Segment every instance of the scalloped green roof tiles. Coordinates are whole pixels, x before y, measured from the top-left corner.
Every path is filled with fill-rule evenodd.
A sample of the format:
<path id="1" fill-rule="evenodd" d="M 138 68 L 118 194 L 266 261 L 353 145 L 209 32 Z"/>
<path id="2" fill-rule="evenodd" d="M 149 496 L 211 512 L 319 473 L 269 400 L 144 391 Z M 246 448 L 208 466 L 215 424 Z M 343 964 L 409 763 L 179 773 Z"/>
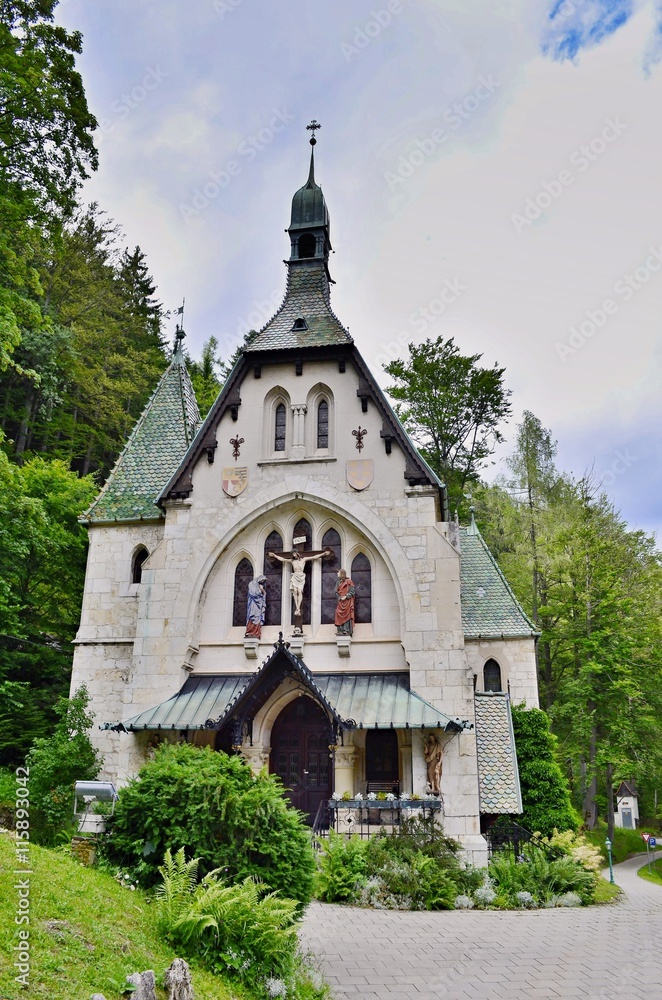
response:
<path id="1" fill-rule="evenodd" d="M 283 303 L 275 314 L 245 349 L 246 353 L 258 351 L 327 346 L 354 343 L 351 337 L 331 308 L 329 282 L 323 262 L 319 260 L 289 265 L 287 287 Z M 305 320 L 305 329 L 294 329 L 294 322 L 299 319 Z"/>
<path id="2" fill-rule="evenodd" d="M 177 468 L 192 441 L 200 421 L 200 415 L 194 391 L 179 346 L 136 424 L 126 445 L 110 474 L 100 494 L 83 516 L 83 520 L 94 522 L 156 519 L 161 516 L 156 504 L 156 498 Z"/>
<path id="3" fill-rule="evenodd" d="M 480 812 L 486 814 L 518 814 L 523 811 L 518 768 L 509 697 L 505 694 L 475 692 L 475 722 L 479 780 Z"/>
<path id="4" fill-rule="evenodd" d="M 539 634 L 519 603 L 477 528 L 460 528 L 461 548 L 461 600 L 463 628 L 466 638 L 513 638 L 534 636 Z"/>

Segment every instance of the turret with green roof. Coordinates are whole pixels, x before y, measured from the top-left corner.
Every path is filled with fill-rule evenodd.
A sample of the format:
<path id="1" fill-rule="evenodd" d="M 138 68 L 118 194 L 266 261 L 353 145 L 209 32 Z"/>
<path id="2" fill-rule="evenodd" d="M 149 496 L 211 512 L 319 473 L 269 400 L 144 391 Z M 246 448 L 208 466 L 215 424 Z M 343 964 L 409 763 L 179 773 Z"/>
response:
<path id="1" fill-rule="evenodd" d="M 173 357 L 136 424 L 126 445 L 119 457 L 99 495 L 83 516 L 83 522 L 93 524 L 114 522 L 157 521 L 162 520 L 163 514 L 156 505 L 156 499 L 184 457 L 200 423 L 200 415 L 193 387 L 185 363 L 182 347 L 184 331 L 178 327 Z"/>

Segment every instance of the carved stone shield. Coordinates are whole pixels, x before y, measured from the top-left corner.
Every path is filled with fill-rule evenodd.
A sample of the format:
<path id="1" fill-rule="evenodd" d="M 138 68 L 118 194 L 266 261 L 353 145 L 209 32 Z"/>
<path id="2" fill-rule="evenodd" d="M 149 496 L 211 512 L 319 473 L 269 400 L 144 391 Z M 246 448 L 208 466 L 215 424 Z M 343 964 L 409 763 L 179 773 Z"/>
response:
<path id="1" fill-rule="evenodd" d="M 225 493 L 231 497 L 235 497 L 242 493 L 246 487 L 248 482 L 248 467 L 224 467 L 222 473 L 222 488 Z"/>
<path id="2" fill-rule="evenodd" d="M 358 491 L 363 490 L 369 486 L 373 480 L 374 474 L 374 463 L 372 459 L 361 459 L 357 460 L 347 460 L 346 475 L 349 485 Z"/>

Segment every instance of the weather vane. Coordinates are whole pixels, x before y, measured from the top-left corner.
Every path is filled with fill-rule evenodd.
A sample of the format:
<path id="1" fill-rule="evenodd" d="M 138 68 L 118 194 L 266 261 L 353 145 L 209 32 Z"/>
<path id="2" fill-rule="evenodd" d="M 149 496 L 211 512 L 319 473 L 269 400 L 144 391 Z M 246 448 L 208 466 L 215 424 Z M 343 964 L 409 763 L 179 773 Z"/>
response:
<path id="1" fill-rule="evenodd" d="M 314 146 L 317 141 L 315 137 L 315 131 L 322 127 L 320 123 L 313 119 L 310 124 L 306 126 L 307 130 L 312 130 L 312 135 L 310 140 L 310 144 Z"/>

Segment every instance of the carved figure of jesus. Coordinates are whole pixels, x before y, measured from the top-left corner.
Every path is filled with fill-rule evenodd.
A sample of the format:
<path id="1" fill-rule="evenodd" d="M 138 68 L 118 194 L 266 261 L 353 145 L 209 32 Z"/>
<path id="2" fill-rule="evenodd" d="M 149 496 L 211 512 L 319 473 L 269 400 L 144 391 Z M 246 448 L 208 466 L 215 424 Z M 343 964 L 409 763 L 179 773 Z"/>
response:
<path id="1" fill-rule="evenodd" d="M 442 747 L 435 735 L 431 734 L 427 737 L 424 746 L 424 756 L 427 766 L 428 781 L 431 793 L 435 795 L 440 794 L 440 782 L 442 771 Z"/>
<path id="2" fill-rule="evenodd" d="M 290 583 L 290 589 L 294 603 L 294 612 L 296 616 L 301 615 L 301 611 L 305 581 L 305 563 L 331 555 L 331 550 L 327 549 L 321 552 L 304 553 L 294 548 L 291 554 L 285 553 L 268 552 L 269 557 L 274 558 L 283 563 L 292 563 L 292 573 Z"/>

